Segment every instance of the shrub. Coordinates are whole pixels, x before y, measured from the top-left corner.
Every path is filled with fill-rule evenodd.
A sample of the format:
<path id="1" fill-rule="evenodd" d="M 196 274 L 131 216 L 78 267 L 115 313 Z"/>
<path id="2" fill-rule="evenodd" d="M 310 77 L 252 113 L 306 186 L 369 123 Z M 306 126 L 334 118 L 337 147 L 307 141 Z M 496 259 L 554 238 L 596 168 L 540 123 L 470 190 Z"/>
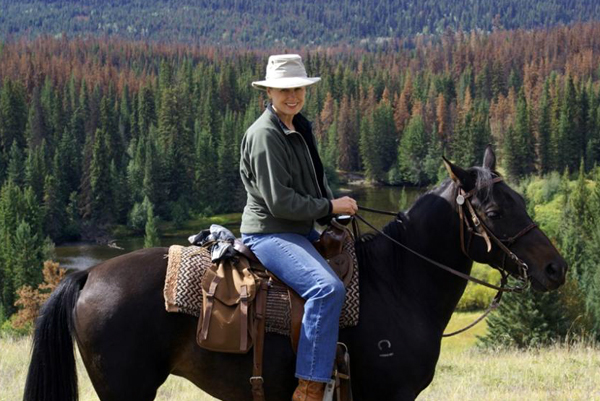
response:
<path id="1" fill-rule="evenodd" d="M 60 267 L 59 264 L 49 260 L 44 262 L 43 273 L 44 281 L 35 289 L 28 285 L 23 286 L 17 290 L 17 300 L 14 305 L 18 307 L 18 312 L 9 320 L 4 324 L 9 323 L 12 328 L 18 333 L 23 331 L 28 333 L 39 313 L 39 309 L 64 277 L 67 271 Z"/>
<path id="2" fill-rule="evenodd" d="M 457 306 L 457 310 L 464 311 L 482 310 L 488 307 L 496 292 L 495 290 L 483 286 L 475 283 L 469 282 L 464 293 Z M 471 275 L 493 284 L 499 283 L 500 275 L 496 270 L 486 265 L 475 263 L 471 272 Z"/>
<path id="3" fill-rule="evenodd" d="M 488 317 L 488 331 L 486 335 L 480 338 L 480 345 L 492 347 L 504 346 L 522 348 L 536 347 L 550 344 L 564 340 L 568 334 L 570 325 L 564 305 L 558 292 L 541 293 L 530 289 L 522 293 L 506 293 L 497 311 Z"/>
<path id="4" fill-rule="evenodd" d="M 147 221 L 148 210 L 152 205 L 147 196 L 142 203 L 136 202 L 133 207 L 128 217 L 128 226 L 135 231 L 139 233 L 144 232 Z"/>

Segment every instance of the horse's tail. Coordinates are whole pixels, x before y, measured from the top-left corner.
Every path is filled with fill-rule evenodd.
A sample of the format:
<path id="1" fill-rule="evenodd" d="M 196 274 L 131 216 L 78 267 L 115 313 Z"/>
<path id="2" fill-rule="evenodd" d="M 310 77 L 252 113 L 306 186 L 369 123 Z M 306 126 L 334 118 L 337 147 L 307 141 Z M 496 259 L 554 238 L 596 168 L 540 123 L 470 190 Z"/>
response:
<path id="1" fill-rule="evenodd" d="M 32 355 L 26 382 L 23 401 L 78 401 L 78 390 L 73 338 L 74 330 L 74 310 L 80 291 L 89 276 L 87 270 L 70 274 L 61 282 L 41 309 L 39 318 L 37 319 L 33 341 Z"/>

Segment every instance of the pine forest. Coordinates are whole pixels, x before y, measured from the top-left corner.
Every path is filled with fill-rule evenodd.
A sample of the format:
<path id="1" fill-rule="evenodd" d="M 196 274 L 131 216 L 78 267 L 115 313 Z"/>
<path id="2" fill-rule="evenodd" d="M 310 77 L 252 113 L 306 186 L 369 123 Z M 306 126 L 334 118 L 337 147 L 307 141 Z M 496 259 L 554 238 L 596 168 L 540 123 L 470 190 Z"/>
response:
<path id="1" fill-rule="evenodd" d="M 94 239 L 123 224 L 141 235 L 158 220 L 181 222 L 192 216 L 241 211 L 246 199 L 238 171 L 240 141 L 247 127 L 264 111 L 265 94 L 250 87 L 251 81 L 263 79 L 268 50 L 237 50 L 210 45 L 168 44 L 129 41 L 117 38 L 75 38 L 42 36 L 35 39 L 8 39 L 0 43 L 0 267 L 3 317 L 15 313 L 16 290 L 26 284 L 36 287 L 43 279 L 41 267 L 51 244 L 77 239 Z M 567 254 L 577 256 L 599 238 L 600 194 L 594 184 L 600 155 L 600 23 L 592 22 L 532 30 L 458 31 L 447 29 L 438 36 L 423 35 L 389 40 L 375 49 L 335 47 L 300 51 L 310 74 L 323 77 L 321 83 L 310 88 L 303 113 L 312 121 L 328 177 L 334 183 L 339 171 L 363 173 L 369 181 L 383 184 L 423 186 L 434 184 L 447 176 L 441 165 L 442 154 L 464 167 L 480 164 L 486 144 L 494 144 L 502 172 L 514 182 L 530 183 L 534 176 L 557 177 L 556 191 L 581 195 L 560 208 L 569 211 L 571 235 L 562 237 L 560 227 L 556 229 L 556 240 Z M 572 289 L 600 322 L 600 305 L 585 296 L 600 288 L 600 276 L 589 260 L 580 260 Z M 579 187 L 561 189 L 559 182 L 580 179 Z M 586 206 L 586 221 L 577 221 Z"/>

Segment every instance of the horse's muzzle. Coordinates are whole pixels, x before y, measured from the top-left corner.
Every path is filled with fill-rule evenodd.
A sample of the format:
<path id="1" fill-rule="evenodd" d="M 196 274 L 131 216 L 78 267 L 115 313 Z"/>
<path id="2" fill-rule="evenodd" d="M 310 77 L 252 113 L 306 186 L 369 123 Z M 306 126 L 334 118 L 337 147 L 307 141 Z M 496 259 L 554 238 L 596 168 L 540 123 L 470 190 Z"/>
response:
<path id="1" fill-rule="evenodd" d="M 544 270 L 547 279 L 552 285 L 547 289 L 554 289 L 559 287 L 565 283 L 565 279 L 567 270 L 567 266 L 566 262 L 562 261 L 563 262 L 552 262 L 547 265 Z"/>

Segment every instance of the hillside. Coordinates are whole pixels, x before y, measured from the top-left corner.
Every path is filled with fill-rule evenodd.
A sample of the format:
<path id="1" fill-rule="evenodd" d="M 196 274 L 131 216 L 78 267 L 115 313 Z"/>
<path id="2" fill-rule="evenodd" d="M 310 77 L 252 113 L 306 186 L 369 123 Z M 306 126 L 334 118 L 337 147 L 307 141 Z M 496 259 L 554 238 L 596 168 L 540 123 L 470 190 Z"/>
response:
<path id="1" fill-rule="evenodd" d="M 385 42 L 390 38 L 444 32 L 449 29 L 463 31 L 546 27 L 600 19 L 600 3 L 595 0 L 539 0 L 534 3 L 515 0 L 349 0 L 330 1 L 302 0 L 283 0 L 275 3 L 263 0 L 244 1 L 236 0 L 204 0 L 200 1 L 136 0 L 30 1 L 0 0 L 0 37 L 23 37 L 34 38 L 42 34 L 57 35 L 64 33 L 70 37 L 78 35 L 115 36 L 130 39 L 217 45 L 226 45 L 234 47 L 290 48 L 339 45 L 344 44 L 375 44 Z"/>

